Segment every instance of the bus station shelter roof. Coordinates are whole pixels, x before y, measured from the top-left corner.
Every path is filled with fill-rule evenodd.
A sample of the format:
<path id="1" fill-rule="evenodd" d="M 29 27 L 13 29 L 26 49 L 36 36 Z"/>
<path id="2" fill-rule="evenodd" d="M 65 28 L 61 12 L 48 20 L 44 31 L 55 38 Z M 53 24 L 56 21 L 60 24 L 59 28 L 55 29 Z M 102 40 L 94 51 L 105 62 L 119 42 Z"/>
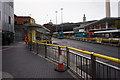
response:
<path id="1" fill-rule="evenodd" d="M 104 18 L 99 20 L 88 24 L 83 26 L 85 27 L 83 28 L 91 27 L 89 26 L 94 26 L 100 24 L 105 24 L 107 21 L 108 24 L 112 22 L 115 22 L 116 20 L 120 20 L 120 18 L 116 17 L 106 17 Z"/>
<path id="2" fill-rule="evenodd" d="M 37 31 L 42 33 L 46 33 L 47 31 L 47 33 L 51 31 L 50 30 L 41 25 L 37 24 L 24 24 L 26 30 L 31 30 L 35 29 Z"/>

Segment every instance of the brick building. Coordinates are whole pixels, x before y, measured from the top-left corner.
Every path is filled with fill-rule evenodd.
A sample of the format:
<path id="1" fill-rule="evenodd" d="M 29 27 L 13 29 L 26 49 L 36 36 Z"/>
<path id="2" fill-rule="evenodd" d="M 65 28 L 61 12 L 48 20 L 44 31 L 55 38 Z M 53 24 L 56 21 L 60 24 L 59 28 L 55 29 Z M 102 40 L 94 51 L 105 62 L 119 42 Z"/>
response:
<path id="1" fill-rule="evenodd" d="M 14 15 L 15 25 L 19 25 L 28 24 L 35 23 L 35 20 L 29 16 L 18 16 Z"/>
<path id="2" fill-rule="evenodd" d="M 54 30 L 54 28 L 52 24 L 44 24 L 43 26 L 50 30 L 50 34 L 52 35 Z"/>
<path id="3" fill-rule="evenodd" d="M 47 23 L 49 24 L 44 24 L 43 26 L 50 30 L 50 32 L 52 35 L 55 31 L 56 33 L 56 26 L 57 28 L 57 32 L 61 32 L 63 29 L 63 32 L 72 31 L 73 31 L 73 28 L 81 26 L 81 25 L 90 23 L 95 21 L 97 20 L 92 20 L 94 21 L 88 21 L 75 23 L 69 23 L 57 24 L 58 25 L 52 24 L 52 22 Z M 62 29 L 62 27 L 63 27 L 63 28 Z"/>
<path id="4" fill-rule="evenodd" d="M 19 41 L 24 40 L 24 35 L 25 37 L 26 32 L 24 28 L 25 28 L 24 24 L 34 24 L 35 22 L 35 20 L 29 16 L 18 16 L 14 15 L 14 19 L 15 29 L 14 27 L 15 33 L 15 41 Z"/>

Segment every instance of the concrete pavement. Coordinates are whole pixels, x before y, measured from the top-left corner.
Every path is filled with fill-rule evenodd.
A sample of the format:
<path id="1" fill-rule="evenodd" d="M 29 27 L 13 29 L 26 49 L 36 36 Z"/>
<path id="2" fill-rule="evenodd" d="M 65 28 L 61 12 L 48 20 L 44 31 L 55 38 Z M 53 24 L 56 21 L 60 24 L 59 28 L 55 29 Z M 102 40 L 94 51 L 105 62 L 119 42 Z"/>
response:
<path id="1" fill-rule="evenodd" d="M 63 78 L 61 79 L 65 78 L 63 79 L 67 80 L 65 79 L 74 80 L 72 76 L 66 71 L 67 72 L 58 72 L 53 70 L 56 68 L 56 65 L 48 61 L 43 58 L 33 54 L 33 53 L 29 51 L 30 50 L 25 47 L 25 43 L 23 42 L 18 42 L 20 43 L 16 43 L 7 47 L 8 48 L 3 48 L 4 50 L 2 52 L 2 61 L 3 59 L 2 66 L 2 71 L 4 72 L 3 77 L 8 78 L 12 78 L 10 77 L 17 78 L 56 78 L 54 79 Z"/>

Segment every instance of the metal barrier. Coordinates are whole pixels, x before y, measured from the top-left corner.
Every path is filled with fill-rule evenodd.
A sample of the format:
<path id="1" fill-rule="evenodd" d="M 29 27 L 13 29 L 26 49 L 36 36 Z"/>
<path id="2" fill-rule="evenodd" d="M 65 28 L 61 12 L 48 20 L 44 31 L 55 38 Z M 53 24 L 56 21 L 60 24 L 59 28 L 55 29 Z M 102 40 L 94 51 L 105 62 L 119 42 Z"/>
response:
<path id="1" fill-rule="evenodd" d="M 106 44 L 116 46 L 120 46 L 120 40 L 118 39 L 110 39 L 96 38 L 90 38 L 92 39 L 86 38 L 82 38 L 68 37 L 64 37 L 67 39 L 77 40 L 82 41 L 88 42 L 97 43 Z"/>
<path id="2" fill-rule="evenodd" d="M 85 79 L 85 80 L 94 79 L 98 79 L 96 78 L 103 79 L 119 79 L 120 77 L 118 75 L 120 72 L 120 68 L 119 63 L 120 65 L 120 59 L 118 59 L 102 55 L 91 52 L 81 50 L 69 47 L 56 45 L 43 43 L 38 42 L 34 41 L 32 45 L 32 50 L 38 54 L 55 62 L 58 62 L 58 59 L 59 55 L 58 54 L 60 50 L 60 48 L 62 52 L 64 65 L 79 77 Z M 110 63 L 114 63 L 118 65 L 113 65 L 106 63 L 106 60 L 110 62 Z"/>

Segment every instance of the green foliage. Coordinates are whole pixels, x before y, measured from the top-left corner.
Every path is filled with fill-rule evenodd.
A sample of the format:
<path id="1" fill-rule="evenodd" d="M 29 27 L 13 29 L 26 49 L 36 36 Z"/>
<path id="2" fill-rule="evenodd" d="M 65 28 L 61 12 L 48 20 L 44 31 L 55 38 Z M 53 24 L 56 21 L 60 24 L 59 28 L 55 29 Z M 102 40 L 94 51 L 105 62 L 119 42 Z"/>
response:
<path id="1" fill-rule="evenodd" d="M 116 20 L 114 25 L 111 26 L 111 28 L 115 28 L 120 29 L 120 21 L 118 20 Z"/>
<path id="2" fill-rule="evenodd" d="M 120 21 L 118 20 L 116 21 L 115 22 L 115 27 L 118 29 L 120 29 Z"/>
<path id="3" fill-rule="evenodd" d="M 113 24 L 110 28 L 116 28 Z"/>

